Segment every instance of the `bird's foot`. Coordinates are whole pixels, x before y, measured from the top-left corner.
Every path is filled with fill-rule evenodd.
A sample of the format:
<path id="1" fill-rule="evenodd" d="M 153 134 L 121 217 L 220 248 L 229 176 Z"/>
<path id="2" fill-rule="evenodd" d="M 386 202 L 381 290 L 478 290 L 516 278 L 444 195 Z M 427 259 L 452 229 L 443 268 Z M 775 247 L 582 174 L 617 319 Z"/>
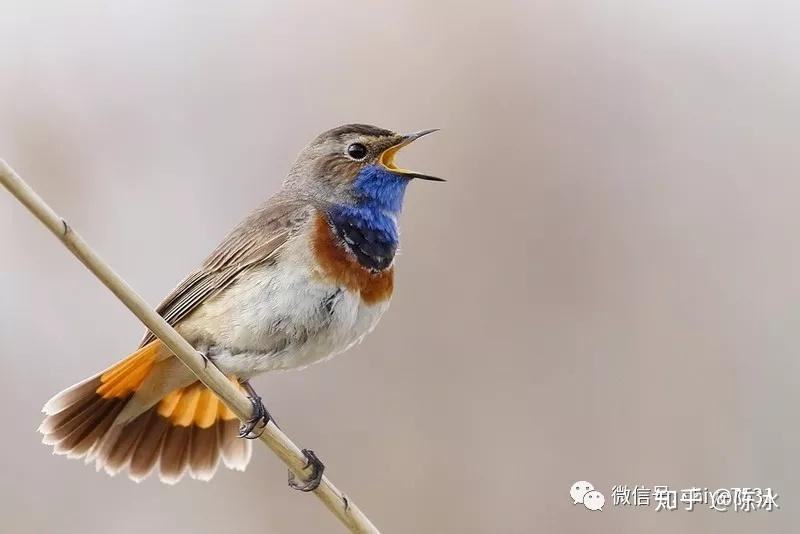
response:
<path id="1" fill-rule="evenodd" d="M 263 403 L 260 397 L 253 392 L 249 397 L 253 408 L 251 417 L 239 427 L 239 438 L 251 439 L 255 439 L 259 438 L 272 418 Z M 260 428 L 258 432 L 253 431 L 261 424 Z"/>
<path id="2" fill-rule="evenodd" d="M 305 492 L 311 492 L 318 488 L 322 479 L 325 466 L 317 457 L 313 451 L 308 449 L 301 449 L 307 460 L 305 468 L 313 468 L 309 479 L 301 483 L 296 482 L 296 478 L 293 472 L 289 470 L 288 481 L 289 486 L 294 489 Z"/>

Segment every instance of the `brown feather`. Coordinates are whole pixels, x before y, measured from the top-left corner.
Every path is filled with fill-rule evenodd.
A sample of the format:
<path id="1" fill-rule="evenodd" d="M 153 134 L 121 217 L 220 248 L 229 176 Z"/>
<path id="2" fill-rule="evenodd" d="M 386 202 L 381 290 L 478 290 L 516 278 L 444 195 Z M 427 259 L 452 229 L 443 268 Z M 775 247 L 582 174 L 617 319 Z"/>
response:
<path id="1" fill-rule="evenodd" d="M 74 427 L 85 419 L 91 404 L 98 402 L 98 396 L 91 394 L 79 400 L 73 405 L 68 407 L 57 413 L 46 416 L 38 430 L 50 439 L 54 439 L 59 440 L 66 436 Z M 52 444 L 46 441 L 45 443 Z M 90 394 L 94 389 L 93 387 Z"/>
<path id="2" fill-rule="evenodd" d="M 106 436 L 108 436 L 115 420 L 125 405 L 124 401 L 116 400 L 117 407 L 106 415 L 98 424 L 93 432 L 87 437 L 85 441 L 89 440 L 93 443 L 88 448 L 84 449 L 79 445 L 74 449 L 75 455 L 70 457 L 78 458 L 82 456 L 87 464 L 95 460 L 97 451 L 99 450 Z"/>
<path id="3" fill-rule="evenodd" d="M 227 287 L 243 273 L 253 267 L 271 259 L 308 218 L 308 202 L 301 200 L 289 200 L 279 197 L 273 197 L 260 208 L 254 211 L 227 236 L 205 261 L 201 267 L 190 274 L 166 297 L 156 310 L 169 323 L 173 326 L 213 295 Z M 155 339 L 152 333 L 147 332 L 140 345 L 143 346 Z"/>
<path id="4" fill-rule="evenodd" d="M 87 379 L 66 389 L 52 397 L 44 406 L 42 411 L 47 415 L 51 415 L 63 412 L 68 408 L 73 409 L 78 402 L 93 398 L 89 393 L 93 393 L 100 384 L 100 377 L 101 373 L 99 373 Z"/>
<path id="5" fill-rule="evenodd" d="M 138 441 L 131 457 L 129 468 L 130 476 L 133 480 L 142 480 L 151 472 L 158 460 L 163 440 L 170 426 L 169 422 L 156 414 L 152 414 L 147 424 L 143 430 L 141 437 Z"/>
<path id="6" fill-rule="evenodd" d="M 62 437 L 54 446 L 54 452 L 57 454 L 71 454 L 78 444 L 95 429 L 104 418 L 117 407 L 118 403 L 111 401 L 106 401 L 101 399 L 100 403 L 92 405 L 93 409 L 89 410 L 81 415 L 82 422 L 74 426 L 70 432 Z"/>
<path id="7" fill-rule="evenodd" d="M 191 476 L 197 479 L 206 481 L 211 479 L 216 471 L 219 460 L 220 454 L 217 438 L 217 432 L 216 428 L 210 427 L 202 428 L 198 426 L 192 426 L 193 431 L 191 441 L 189 465 Z"/>
<path id="8" fill-rule="evenodd" d="M 222 420 L 217 426 L 218 443 L 223 461 L 226 467 L 240 471 L 244 471 L 250 459 L 252 452 L 252 444 L 250 440 L 242 439 L 238 437 L 239 429 L 239 420 Z"/>
<path id="9" fill-rule="evenodd" d="M 148 411 L 142 414 L 124 426 L 113 426 L 100 446 L 95 459 L 97 469 L 103 468 L 108 474 L 113 476 L 127 467 L 138 443 L 149 422 L 152 412 Z"/>
<path id="10" fill-rule="evenodd" d="M 164 441 L 160 461 L 160 477 L 162 481 L 171 484 L 178 482 L 182 477 L 188 465 L 191 442 L 192 427 L 170 426 Z"/>

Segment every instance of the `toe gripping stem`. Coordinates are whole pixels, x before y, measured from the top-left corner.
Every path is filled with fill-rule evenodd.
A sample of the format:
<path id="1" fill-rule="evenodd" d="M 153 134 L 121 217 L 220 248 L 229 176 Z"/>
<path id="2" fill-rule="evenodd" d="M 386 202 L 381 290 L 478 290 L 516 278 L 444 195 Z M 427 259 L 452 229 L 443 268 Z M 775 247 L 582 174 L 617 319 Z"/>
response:
<path id="1" fill-rule="evenodd" d="M 263 403 L 261 398 L 247 381 L 240 382 L 247 393 L 252 405 L 252 416 L 240 426 L 239 438 L 254 439 L 259 438 L 270 421 L 277 425 L 276 421 L 271 416 Z M 311 474 L 308 480 L 297 482 L 294 472 L 288 471 L 288 483 L 291 488 L 304 492 L 311 492 L 318 488 L 322 480 L 325 466 L 311 449 L 301 449 L 306 459 L 305 469 L 311 468 Z M 254 432 L 261 422 L 263 423 L 258 432 Z"/>
<path id="2" fill-rule="evenodd" d="M 239 438 L 251 439 L 255 439 L 259 438 L 270 421 L 275 422 L 264 405 L 261 398 L 255 391 L 249 383 L 245 381 L 242 384 L 247 393 L 252 405 L 252 416 L 240 426 L 239 433 Z M 255 432 L 256 427 L 261 424 L 259 431 Z"/>
<path id="3" fill-rule="evenodd" d="M 289 486 L 294 489 L 305 492 L 311 492 L 318 488 L 322 479 L 325 467 L 312 450 L 308 449 L 302 449 L 302 452 L 306 458 L 306 464 L 304 468 L 312 468 L 311 476 L 307 480 L 300 483 L 296 482 L 296 478 L 293 472 L 289 470 L 288 481 Z"/>

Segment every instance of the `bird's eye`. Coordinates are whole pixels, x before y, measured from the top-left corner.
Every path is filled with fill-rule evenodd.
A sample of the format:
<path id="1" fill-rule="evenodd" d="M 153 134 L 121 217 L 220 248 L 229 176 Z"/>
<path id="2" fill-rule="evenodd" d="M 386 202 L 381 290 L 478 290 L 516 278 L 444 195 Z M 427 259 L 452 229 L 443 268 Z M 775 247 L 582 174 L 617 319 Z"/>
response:
<path id="1" fill-rule="evenodd" d="M 349 145 L 347 149 L 347 154 L 352 158 L 356 160 L 361 160 L 365 158 L 367 154 L 367 148 L 363 144 L 359 143 L 354 143 Z"/>

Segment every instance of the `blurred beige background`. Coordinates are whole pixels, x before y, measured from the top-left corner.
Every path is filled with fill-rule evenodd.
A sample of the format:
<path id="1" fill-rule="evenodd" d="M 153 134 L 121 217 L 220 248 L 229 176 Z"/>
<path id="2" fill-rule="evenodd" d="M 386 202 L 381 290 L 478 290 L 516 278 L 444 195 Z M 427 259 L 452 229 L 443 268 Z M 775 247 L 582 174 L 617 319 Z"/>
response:
<path id="1" fill-rule="evenodd" d="M 506 1 L 477 3 L 411 1 L 407 2 L 95 2 L 3 2 L 0 11 L 0 156 L 6 159 L 154 305 L 247 211 L 276 190 L 298 150 L 318 132 L 345 122 L 368 122 L 399 130 L 443 128 L 402 154 L 402 164 L 449 178 L 448 184 L 414 183 L 407 197 L 397 291 L 392 307 L 373 335 L 346 355 L 303 372 L 260 377 L 255 383 L 290 436 L 319 453 L 331 476 L 386 532 L 456 533 L 601 532 L 787 532 L 798 529 L 800 362 L 800 208 L 800 31 L 800 5 L 790 1 Z M 174 487 L 109 478 L 76 462 L 52 456 L 35 431 L 48 396 L 129 353 L 142 334 L 139 323 L 12 199 L 0 191 L 0 417 L 4 422 L 0 461 L 0 513 L 3 532 L 338 532 L 341 528 L 314 498 L 288 490 L 283 465 L 259 447 L 246 474 L 222 470 L 211 484 L 187 480 Z M 781 510 L 751 513 L 613 508 L 609 491 L 613 484 L 775 488 Z M 606 510 L 594 514 L 570 503 L 568 488 L 584 478 L 606 493 Z"/>

